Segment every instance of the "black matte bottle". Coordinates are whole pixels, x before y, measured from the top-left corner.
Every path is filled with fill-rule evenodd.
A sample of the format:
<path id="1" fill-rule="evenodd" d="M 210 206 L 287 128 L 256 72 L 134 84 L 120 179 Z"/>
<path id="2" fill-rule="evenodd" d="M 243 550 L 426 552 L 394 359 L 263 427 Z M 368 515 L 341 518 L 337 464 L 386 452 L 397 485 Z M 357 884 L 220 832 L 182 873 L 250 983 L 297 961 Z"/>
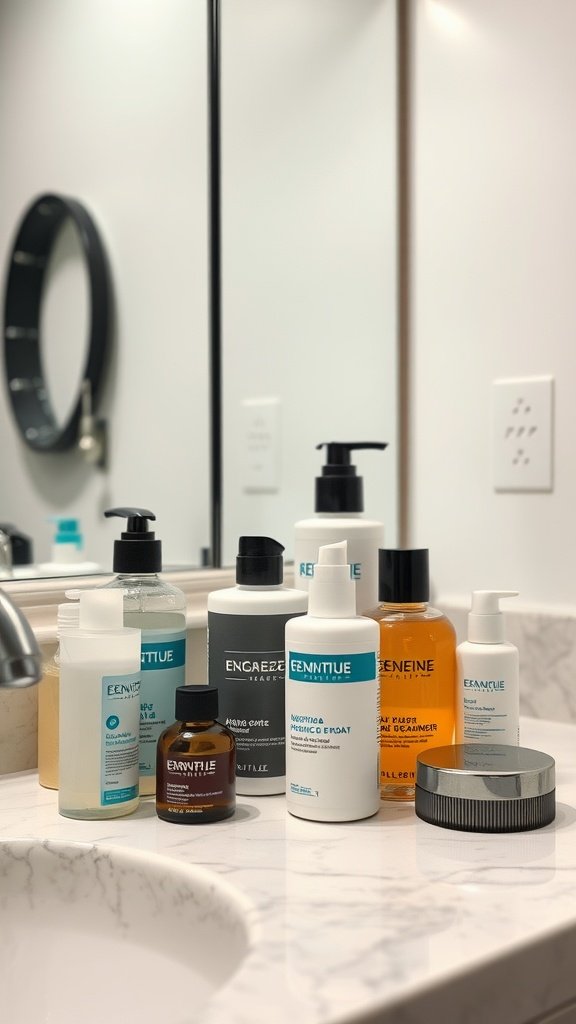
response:
<path id="1" fill-rule="evenodd" d="M 177 721 L 161 734 L 157 746 L 156 811 L 160 819 L 179 824 L 199 824 L 219 821 L 233 815 L 235 810 L 235 783 L 236 749 L 234 735 L 223 725 L 217 721 L 218 709 L 218 690 L 213 686 L 183 686 L 176 689 L 175 711 Z"/>

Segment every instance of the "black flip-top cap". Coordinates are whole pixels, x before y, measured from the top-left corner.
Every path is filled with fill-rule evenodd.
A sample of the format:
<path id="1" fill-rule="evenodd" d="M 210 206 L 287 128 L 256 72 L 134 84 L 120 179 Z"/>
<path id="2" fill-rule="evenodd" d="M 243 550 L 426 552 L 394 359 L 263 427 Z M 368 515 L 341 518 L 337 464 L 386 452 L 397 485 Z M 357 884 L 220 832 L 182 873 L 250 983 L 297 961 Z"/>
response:
<path id="1" fill-rule="evenodd" d="M 379 549 L 379 601 L 398 604 L 423 603 L 429 601 L 429 554 L 428 549 Z"/>
<path id="2" fill-rule="evenodd" d="M 186 685 L 175 688 L 175 712 L 176 720 L 182 722 L 207 721 L 216 719 L 218 714 L 218 688 L 206 685 Z"/>
<path id="3" fill-rule="evenodd" d="M 322 475 L 315 478 L 315 512 L 341 513 L 346 512 L 352 513 L 364 511 L 363 480 L 356 473 L 356 466 L 351 464 L 351 451 L 369 449 L 385 449 L 388 444 L 379 442 L 324 442 L 317 445 L 317 449 L 326 448 L 326 462 L 322 469 Z"/>
<path id="4" fill-rule="evenodd" d="M 272 586 L 282 584 L 283 580 L 283 556 L 284 546 L 274 539 L 263 536 L 241 536 L 239 540 L 238 554 L 236 560 L 236 581 L 238 585 L 257 586 Z"/>
<path id="5" fill-rule="evenodd" d="M 154 513 L 145 509 L 130 507 L 123 507 L 106 510 L 103 515 L 110 517 L 116 516 L 127 519 L 127 529 L 121 533 L 121 539 L 114 542 L 113 571 L 127 574 L 156 573 L 162 570 L 162 552 L 161 541 L 155 539 L 155 533 L 148 529 L 148 521 L 156 518 Z"/>

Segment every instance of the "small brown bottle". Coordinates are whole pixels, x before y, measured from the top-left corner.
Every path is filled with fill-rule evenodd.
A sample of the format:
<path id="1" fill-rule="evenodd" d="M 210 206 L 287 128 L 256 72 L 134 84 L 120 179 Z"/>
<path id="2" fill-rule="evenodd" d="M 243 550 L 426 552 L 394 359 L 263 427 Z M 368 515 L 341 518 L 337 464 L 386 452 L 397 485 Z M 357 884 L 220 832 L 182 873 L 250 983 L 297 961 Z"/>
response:
<path id="1" fill-rule="evenodd" d="M 234 736 L 226 727 L 216 721 L 218 713 L 218 691 L 216 687 L 202 686 L 181 686 L 176 688 L 175 712 L 177 721 L 160 735 L 157 746 L 156 811 L 160 819 L 179 824 L 196 824 L 213 822 L 233 816 L 235 809 L 235 786 L 236 748 Z"/>

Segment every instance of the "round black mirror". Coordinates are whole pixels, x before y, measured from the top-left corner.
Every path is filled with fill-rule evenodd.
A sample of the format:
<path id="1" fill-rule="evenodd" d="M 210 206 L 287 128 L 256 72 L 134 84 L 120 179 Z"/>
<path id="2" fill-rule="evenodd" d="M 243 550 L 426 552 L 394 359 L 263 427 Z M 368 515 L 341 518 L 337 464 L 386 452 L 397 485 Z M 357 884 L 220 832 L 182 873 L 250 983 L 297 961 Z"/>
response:
<path id="1" fill-rule="evenodd" d="M 29 447 L 39 452 L 65 451 L 77 443 L 83 404 L 88 393 L 94 412 L 102 384 L 109 338 L 110 304 L 110 288 L 105 253 L 93 220 L 81 203 L 74 199 L 47 193 L 37 198 L 25 212 L 18 227 L 15 241 L 9 258 L 4 310 L 4 343 L 5 377 L 12 410 L 22 438 Z M 46 268 L 57 237 L 66 221 L 71 221 L 77 232 L 86 264 L 89 292 L 89 320 L 87 346 L 82 373 L 82 385 L 65 423 L 59 423 L 55 414 L 43 368 L 40 330 L 41 310 Z"/>

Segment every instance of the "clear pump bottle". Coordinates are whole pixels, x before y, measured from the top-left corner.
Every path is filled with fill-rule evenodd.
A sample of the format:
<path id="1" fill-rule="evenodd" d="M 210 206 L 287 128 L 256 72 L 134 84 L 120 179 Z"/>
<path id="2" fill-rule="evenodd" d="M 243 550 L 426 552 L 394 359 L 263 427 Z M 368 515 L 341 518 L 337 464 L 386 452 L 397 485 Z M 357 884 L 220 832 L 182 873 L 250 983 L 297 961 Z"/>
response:
<path id="1" fill-rule="evenodd" d="M 141 719 L 140 730 L 140 795 L 154 795 L 156 788 L 156 748 L 159 735 L 173 719 L 174 697 L 177 687 L 185 684 L 186 642 L 186 598 L 182 591 L 160 578 L 158 574 L 162 568 L 162 544 L 149 529 L 148 522 L 155 519 L 154 513 L 145 509 L 129 507 L 106 510 L 105 517 L 127 518 L 127 528 L 114 543 L 113 571 L 119 574 L 105 587 L 122 590 L 124 601 L 124 625 L 140 629 L 142 638 Z"/>

